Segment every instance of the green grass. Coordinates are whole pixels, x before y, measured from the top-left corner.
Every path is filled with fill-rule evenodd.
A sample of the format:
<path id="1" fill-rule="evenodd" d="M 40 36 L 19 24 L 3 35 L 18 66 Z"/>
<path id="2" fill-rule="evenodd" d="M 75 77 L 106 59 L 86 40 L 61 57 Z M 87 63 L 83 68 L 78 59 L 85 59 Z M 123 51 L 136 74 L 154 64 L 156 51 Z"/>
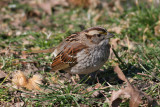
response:
<path id="1" fill-rule="evenodd" d="M 160 7 L 154 7 L 154 5 L 146 5 L 142 3 L 138 5 L 133 5 L 131 8 L 127 9 L 124 8 L 124 12 L 114 11 L 119 16 L 113 17 L 109 15 L 106 9 L 103 10 L 104 12 L 96 22 L 94 22 L 94 18 L 99 12 L 93 9 L 92 11 L 96 13 L 89 13 L 90 9 L 77 8 L 65 9 L 61 7 L 55 7 L 56 11 L 50 16 L 46 14 L 40 9 L 41 15 L 40 17 L 34 16 L 28 16 L 26 21 L 22 22 L 18 27 L 12 25 L 12 21 L 16 15 L 21 14 L 21 11 L 26 14 L 31 13 L 35 9 L 30 6 L 21 4 L 17 1 L 14 1 L 9 3 L 11 5 L 16 4 L 16 8 L 3 7 L 7 10 L 0 12 L 0 15 L 8 14 L 11 17 L 4 19 L 3 23 L 7 25 L 7 30 L 2 28 L 0 31 L 0 50 L 9 49 L 8 51 L 15 51 L 7 53 L 0 53 L 0 66 L 4 65 L 2 69 L 6 74 L 13 73 L 17 70 L 25 71 L 27 69 L 32 72 L 30 75 L 37 73 L 44 75 L 44 81 L 45 85 L 41 85 L 43 89 L 49 90 L 50 91 L 38 92 L 33 92 L 15 89 L 8 85 L 7 83 L 11 83 L 10 79 L 8 80 L 3 81 L 3 79 L 0 80 L 0 105 L 11 105 L 16 102 L 23 101 L 26 105 L 39 107 L 40 106 L 80 106 L 84 105 L 93 106 L 110 106 L 105 100 L 111 96 L 111 90 L 117 90 L 123 85 L 114 72 L 113 74 L 113 69 L 111 65 L 115 62 L 118 63 L 121 68 L 124 72 L 126 76 L 133 79 L 133 85 L 137 87 L 145 92 L 153 98 L 157 99 L 160 104 L 160 83 L 159 85 L 160 79 L 160 35 L 156 36 L 155 35 L 154 27 L 156 26 L 159 20 L 160 14 Z M 29 55 L 26 59 L 22 59 L 21 51 L 29 51 L 33 48 L 47 49 L 56 46 L 66 37 L 72 33 L 77 32 L 89 27 L 97 25 L 106 25 L 110 28 L 117 26 L 121 26 L 122 28 L 120 34 L 114 34 L 117 36 L 114 38 L 120 38 L 120 41 L 124 41 L 126 44 L 125 38 L 128 37 L 130 43 L 135 43 L 134 48 L 129 48 L 127 44 L 123 45 L 118 44 L 117 48 L 114 50 L 117 56 L 110 60 L 102 67 L 106 72 L 102 74 L 97 74 L 100 80 L 103 87 L 108 86 L 106 82 L 110 83 L 114 87 L 110 87 L 103 89 L 94 89 L 90 92 L 83 93 L 81 92 L 89 87 L 94 87 L 96 80 L 90 80 L 94 83 L 85 84 L 88 82 L 82 82 L 77 85 L 70 84 L 72 83 L 67 80 L 63 83 L 59 83 L 58 88 L 56 85 L 50 86 L 50 84 L 53 84 L 50 79 L 54 74 L 50 71 L 49 65 L 51 64 L 52 58 L 49 54 L 37 54 Z M 16 61 L 21 62 L 19 61 L 36 62 L 32 66 L 34 67 L 28 68 L 24 65 L 20 63 L 13 65 Z M 92 94 L 96 91 L 102 91 L 105 96 L 92 97 Z M 121 104 L 121 107 L 130 105 L 128 100 Z M 15 92 L 25 94 L 25 96 L 17 96 L 13 93 Z M 60 73 L 60 77 L 64 78 L 64 73 Z M 146 74 L 146 76 L 137 74 L 138 73 Z M 47 23 L 44 24 L 43 20 L 47 20 Z M 17 31 L 21 31 L 19 35 L 17 35 Z M 10 74 L 10 78 L 13 76 Z M 18 54 L 14 53 L 19 52 Z M 27 42 L 26 44 L 23 42 Z M 103 77 L 105 80 L 104 82 Z"/>

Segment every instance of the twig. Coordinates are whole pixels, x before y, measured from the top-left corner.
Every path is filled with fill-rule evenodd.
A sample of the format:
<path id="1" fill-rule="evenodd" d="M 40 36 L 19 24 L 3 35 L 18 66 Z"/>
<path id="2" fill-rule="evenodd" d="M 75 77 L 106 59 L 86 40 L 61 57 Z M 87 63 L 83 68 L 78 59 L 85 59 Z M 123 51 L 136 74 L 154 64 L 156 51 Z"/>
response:
<path id="1" fill-rule="evenodd" d="M 145 76 L 152 77 L 152 76 L 146 74 L 140 73 L 136 73 L 139 75 Z"/>
<path id="2" fill-rule="evenodd" d="M 112 49 L 113 52 L 117 58 L 122 64 L 123 66 L 127 68 L 126 63 L 121 60 L 121 59 L 113 48 Z"/>

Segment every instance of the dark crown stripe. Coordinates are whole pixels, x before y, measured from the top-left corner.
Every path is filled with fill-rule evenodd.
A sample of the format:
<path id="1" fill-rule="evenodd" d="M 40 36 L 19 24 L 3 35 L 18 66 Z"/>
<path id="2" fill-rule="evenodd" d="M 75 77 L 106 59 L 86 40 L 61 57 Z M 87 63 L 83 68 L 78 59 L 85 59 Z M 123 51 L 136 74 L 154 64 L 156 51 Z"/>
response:
<path id="1" fill-rule="evenodd" d="M 105 32 L 107 32 L 107 30 L 101 27 L 92 27 L 90 28 L 85 30 L 85 32 L 88 32 L 94 30 Z"/>

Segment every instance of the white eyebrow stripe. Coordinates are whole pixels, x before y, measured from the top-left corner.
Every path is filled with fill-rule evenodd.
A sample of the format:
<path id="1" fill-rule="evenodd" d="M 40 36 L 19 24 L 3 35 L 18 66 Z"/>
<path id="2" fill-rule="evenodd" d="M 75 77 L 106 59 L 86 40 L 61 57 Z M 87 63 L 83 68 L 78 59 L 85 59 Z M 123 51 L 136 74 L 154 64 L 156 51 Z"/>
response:
<path id="1" fill-rule="evenodd" d="M 88 34 L 91 35 L 97 34 L 101 33 L 101 31 L 93 30 L 91 31 L 89 31 Z"/>

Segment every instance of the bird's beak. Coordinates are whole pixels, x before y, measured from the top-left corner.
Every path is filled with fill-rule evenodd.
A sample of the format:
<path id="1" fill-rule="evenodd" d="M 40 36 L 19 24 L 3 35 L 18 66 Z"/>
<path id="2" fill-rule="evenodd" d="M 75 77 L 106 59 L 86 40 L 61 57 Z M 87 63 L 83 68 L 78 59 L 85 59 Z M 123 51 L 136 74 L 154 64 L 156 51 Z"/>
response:
<path id="1" fill-rule="evenodd" d="M 115 36 L 114 34 L 107 32 L 107 36 L 106 34 L 107 39 L 112 38 Z"/>

